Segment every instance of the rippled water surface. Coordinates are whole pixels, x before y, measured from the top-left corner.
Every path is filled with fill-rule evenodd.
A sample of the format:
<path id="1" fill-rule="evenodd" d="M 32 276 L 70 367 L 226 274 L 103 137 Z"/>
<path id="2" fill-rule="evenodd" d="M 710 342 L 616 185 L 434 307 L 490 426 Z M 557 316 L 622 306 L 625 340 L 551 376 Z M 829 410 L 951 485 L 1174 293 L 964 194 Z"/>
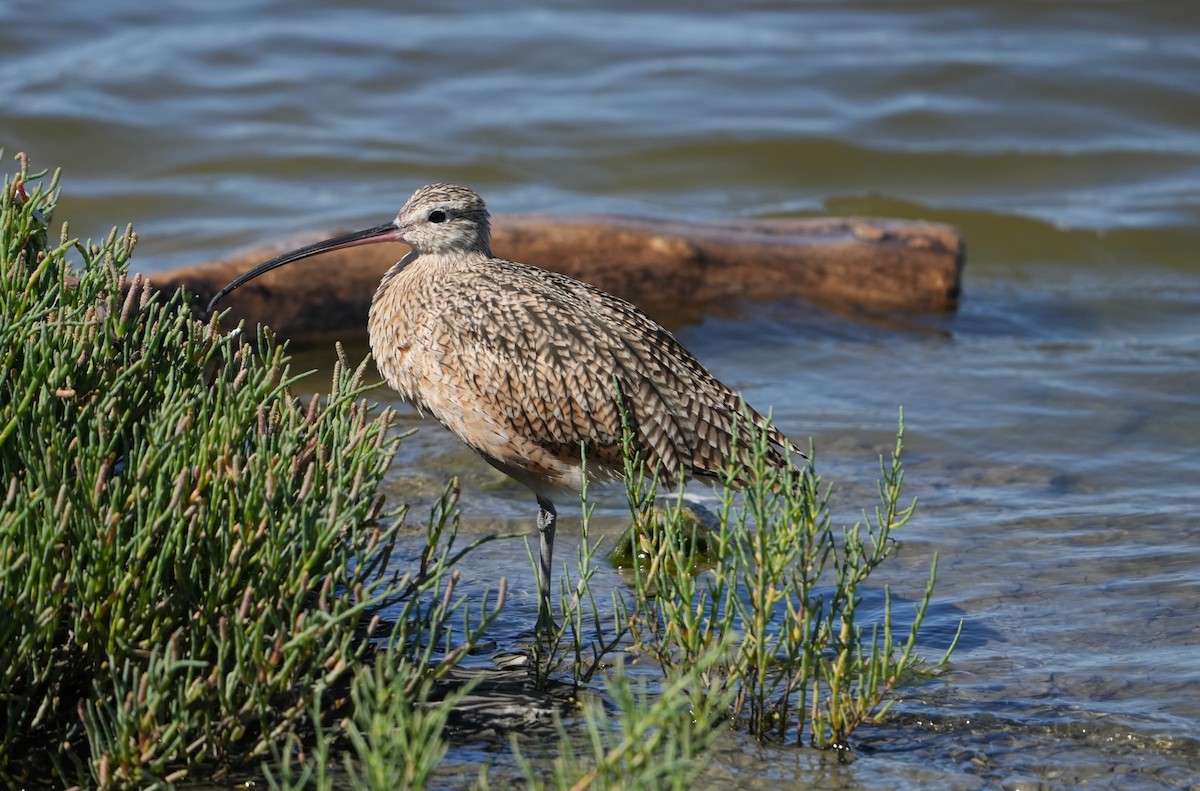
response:
<path id="1" fill-rule="evenodd" d="M 732 743 L 717 755 L 713 780 L 733 788 L 803 783 L 825 788 L 1196 787 L 1200 773 L 1200 214 L 1200 11 L 1187 2 L 762 3 L 610 4 L 606 11 L 568 2 L 510 11 L 478 2 L 321 4 L 311 0 L 148 3 L 132 0 L 61 6 L 15 0 L 0 5 L 0 146 L 66 172 L 60 215 L 86 237 L 132 221 L 142 237 L 135 265 L 146 272 L 214 259 L 242 246 L 301 232 L 384 222 L 413 188 L 433 179 L 471 184 L 499 211 L 612 211 L 694 219 L 839 214 L 917 217 L 955 223 L 969 243 L 961 312 L 908 329 L 859 324 L 812 307 L 767 306 L 738 320 L 712 320 L 680 330 L 686 345 L 795 437 L 814 436 L 824 476 L 836 482 L 847 519 L 871 501 L 877 454 L 889 446 L 900 405 L 908 419 L 908 486 L 921 502 L 888 579 L 915 595 L 934 550 L 941 555 L 932 643 L 965 618 L 965 638 L 949 673 L 906 697 L 887 724 L 863 730 L 855 761 L 843 765 L 805 751 Z M 464 474 L 464 513 L 471 529 L 530 527 L 534 503 L 435 427 L 424 425 L 397 461 L 396 488 L 433 487 L 453 473 Z M 514 580 L 514 603 L 497 639 L 524 628 L 534 610 L 524 546 L 493 543 L 474 569 L 481 585 L 503 574 Z M 622 504 L 610 498 L 600 505 L 615 530 Z"/>

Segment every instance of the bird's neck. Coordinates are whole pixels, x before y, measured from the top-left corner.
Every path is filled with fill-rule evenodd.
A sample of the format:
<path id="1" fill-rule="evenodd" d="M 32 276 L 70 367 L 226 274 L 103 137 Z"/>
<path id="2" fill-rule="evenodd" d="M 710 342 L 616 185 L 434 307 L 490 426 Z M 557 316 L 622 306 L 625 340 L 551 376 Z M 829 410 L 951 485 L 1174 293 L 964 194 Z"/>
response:
<path id="1" fill-rule="evenodd" d="M 491 259 L 491 252 L 485 247 L 431 251 L 421 251 L 413 250 L 394 266 L 393 270 L 412 267 L 422 269 L 432 273 L 448 271 L 478 265 Z"/>
<path id="2" fill-rule="evenodd" d="M 408 291 L 422 282 L 440 279 L 453 273 L 484 264 L 491 258 L 490 253 L 484 250 L 464 250 L 423 252 L 413 249 L 385 273 L 375 294 L 376 301 L 397 287 L 404 291 Z"/>

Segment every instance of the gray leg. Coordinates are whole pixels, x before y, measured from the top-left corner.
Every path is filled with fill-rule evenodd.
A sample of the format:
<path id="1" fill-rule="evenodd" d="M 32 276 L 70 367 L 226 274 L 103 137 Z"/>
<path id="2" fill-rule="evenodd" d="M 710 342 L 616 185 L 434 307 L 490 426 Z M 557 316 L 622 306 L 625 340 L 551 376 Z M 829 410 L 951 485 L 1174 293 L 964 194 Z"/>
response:
<path id="1" fill-rule="evenodd" d="M 552 631 L 554 627 L 550 595 L 551 591 L 552 558 L 556 521 L 556 511 L 553 504 L 548 500 L 538 496 L 539 512 L 537 524 L 540 536 L 539 569 L 539 600 L 538 631 Z"/>

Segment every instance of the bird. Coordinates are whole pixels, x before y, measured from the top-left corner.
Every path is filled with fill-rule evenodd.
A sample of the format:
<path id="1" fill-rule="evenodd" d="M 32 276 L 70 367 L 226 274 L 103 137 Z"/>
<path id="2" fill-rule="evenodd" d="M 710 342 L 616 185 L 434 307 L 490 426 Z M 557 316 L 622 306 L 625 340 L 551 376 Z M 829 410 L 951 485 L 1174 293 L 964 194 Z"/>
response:
<path id="1" fill-rule="evenodd" d="M 628 301 L 565 274 L 496 257 L 490 247 L 490 215 L 481 197 L 466 187 L 439 183 L 418 188 L 390 222 L 304 246 L 254 267 L 221 289 L 208 304 L 209 316 L 232 291 L 270 270 L 328 251 L 373 243 L 404 242 L 411 251 L 384 274 L 371 302 L 368 320 L 369 345 L 383 380 L 418 411 L 432 415 L 488 463 L 532 491 L 538 505 L 538 634 L 552 628 L 551 577 L 557 517 L 555 502 L 582 489 L 584 482 L 606 483 L 622 480 L 625 468 L 623 438 L 629 430 L 635 456 L 656 472 L 660 484 L 671 485 L 687 477 L 718 480 L 727 464 L 747 462 L 753 442 L 749 424 L 766 434 L 768 464 L 783 470 L 800 451 L 777 427 L 718 379 L 666 329 Z"/>

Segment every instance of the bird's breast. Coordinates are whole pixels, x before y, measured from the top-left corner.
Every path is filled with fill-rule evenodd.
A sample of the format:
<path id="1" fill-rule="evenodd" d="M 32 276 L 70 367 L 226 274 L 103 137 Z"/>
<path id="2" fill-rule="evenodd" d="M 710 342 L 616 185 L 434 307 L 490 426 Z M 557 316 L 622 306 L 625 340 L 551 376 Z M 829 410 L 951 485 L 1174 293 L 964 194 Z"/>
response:
<path id="1" fill-rule="evenodd" d="M 430 302 L 432 297 L 430 285 L 421 279 L 414 279 L 401 262 L 386 274 L 373 299 L 369 314 L 368 331 L 371 350 L 383 379 L 406 400 L 421 409 L 429 408 L 421 395 L 427 388 L 422 381 L 438 374 L 430 366 L 437 363 L 438 356 L 430 350 L 430 323 L 434 316 Z"/>

